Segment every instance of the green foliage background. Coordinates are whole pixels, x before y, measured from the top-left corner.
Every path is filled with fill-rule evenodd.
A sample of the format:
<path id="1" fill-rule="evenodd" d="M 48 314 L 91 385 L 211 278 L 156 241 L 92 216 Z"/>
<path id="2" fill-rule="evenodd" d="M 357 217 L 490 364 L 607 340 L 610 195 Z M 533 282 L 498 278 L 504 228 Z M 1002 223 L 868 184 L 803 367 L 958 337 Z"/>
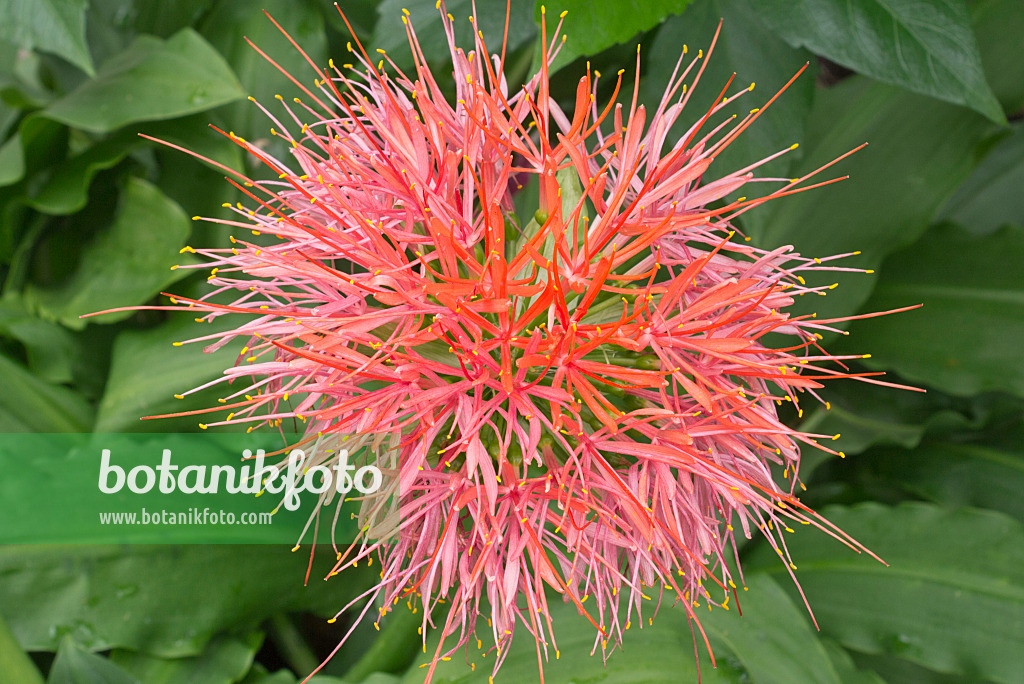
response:
<path id="1" fill-rule="evenodd" d="M 791 244 L 811 256 L 861 250 L 855 264 L 876 272 L 839 277 L 839 287 L 812 304 L 825 316 L 925 304 L 914 312 L 852 323 L 847 336 L 827 341 L 835 352 L 872 352 L 865 367 L 929 390 L 922 394 L 837 382 L 823 395 L 831 405 L 789 418 L 808 430 L 838 434 L 845 461 L 806 454 L 807 502 L 888 561 L 888 569 L 807 528 L 789 539 L 798 577 L 820 628 L 815 629 L 787 567 L 757 539 L 741 549 L 749 590 L 740 594 L 744 617 L 716 609 L 703 619 L 719 667 L 701 653 L 702 682 L 852 683 L 1024 682 L 1024 121 L 1024 7 L 1019 0 L 662 0 L 638 2 L 551 1 L 548 18 L 567 8 L 565 49 L 554 77 L 554 92 L 570 99 L 585 59 L 609 74 L 632 65 L 639 40 L 643 65 L 642 100 L 657 96 L 684 44 L 706 48 L 721 17 L 723 32 L 691 110 L 695 116 L 733 72 L 758 86 L 741 107 L 759 106 L 806 62 L 811 68 L 715 165 L 730 170 L 799 141 L 800 150 L 773 165 L 772 174 L 796 177 L 866 141 L 871 145 L 837 167 L 850 181 L 780 201 L 744 216 L 744 229 L 763 247 Z M 240 199 L 216 169 L 139 136 L 140 132 L 179 144 L 232 168 L 257 172 L 233 144 L 209 129 L 209 124 L 266 142 L 269 125 L 245 95 L 267 102 L 296 89 L 242 40 L 245 35 L 302 79 L 311 71 L 260 11 L 270 12 L 319 64 L 342 54 L 349 36 L 336 10 L 327 0 L 0 0 L 0 433 L 146 430 L 139 416 L 210 404 L 208 392 L 177 402 L 171 396 L 214 377 L 234 360 L 232 348 L 212 355 L 170 343 L 193 335 L 192 320 L 145 312 L 82 320 L 79 315 L 107 307 L 150 304 L 167 288 L 190 294 L 203 284 L 171 270 L 184 244 L 221 245 L 227 235 L 189 216 L 224 216 L 223 203 Z M 324 621 L 371 579 L 359 571 L 303 588 L 305 559 L 273 547 L 28 547 L 0 546 L 0 680 L 12 684 L 109 682 L 291 684 L 314 668 L 341 632 Z M 696 682 L 693 640 L 683 611 L 665 604 L 653 626 L 632 630 L 606 665 L 591 655 L 592 629 L 567 606 L 554 609 L 561 656 L 546 668 L 548 682 Z M 378 632 L 362 626 L 315 682 L 416 683 L 424 673 L 414 618 L 401 612 Z M 341 3 L 359 38 L 403 61 L 400 10 L 408 7 L 422 42 L 443 74 L 445 52 L 433 0 L 349 0 Z M 512 1 L 510 79 L 523 79 L 536 55 L 538 5 Z M 524 633 L 498 679 L 522 683 L 538 679 L 532 641 Z M 444 664 L 440 681 L 485 682 L 491 667 L 476 655 L 475 672 L 459 661 Z M 504 19 L 504 1 L 477 0 L 484 33 L 497 37 Z M 467 38 L 470 0 L 446 3 Z M 194 420 L 161 422 L 161 432 L 197 429 Z"/>

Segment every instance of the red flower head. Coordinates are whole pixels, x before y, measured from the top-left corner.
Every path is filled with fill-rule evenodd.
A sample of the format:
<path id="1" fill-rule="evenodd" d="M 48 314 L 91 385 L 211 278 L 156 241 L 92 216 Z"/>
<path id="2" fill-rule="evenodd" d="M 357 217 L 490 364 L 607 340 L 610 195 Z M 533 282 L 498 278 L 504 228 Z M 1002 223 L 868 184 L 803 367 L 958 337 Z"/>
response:
<path id="1" fill-rule="evenodd" d="M 777 405 L 813 397 L 824 379 L 854 376 L 817 342 L 835 322 L 787 314 L 795 297 L 824 290 L 806 285 L 801 272 L 839 268 L 795 253 L 788 247 L 766 252 L 737 239 L 734 217 L 770 199 L 809 189 L 808 176 L 790 181 L 755 178 L 758 166 L 788 150 L 740 169 L 716 170 L 713 160 L 776 99 L 740 120 L 715 121 L 716 112 L 737 96 L 726 83 L 712 110 L 699 113 L 683 136 L 668 138 L 703 71 L 704 55 L 681 59 L 657 108 L 616 104 L 622 71 L 610 103 L 597 102 L 598 73 L 581 76 L 571 111 L 550 97 L 548 67 L 561 42 L 542 22 L 542 69 L 514 93 L 504 79 L 505 47 L 492 53 L 479 30 L 469 53 L 455 45 L 451 19 L 440 9 L 453 63 L 454 99 L 431 73 L 407 17 L 403 17 L 416 66 L 410 74 L 356 46 L 352 64 L 322 69 L 305 98 L 265 109 L 276 135 L 291 144 L 291 159 L 278 159 L 230 133 L 233 140 L 272 169 L 274 179 L 235 182 L 251 202 L 235 221 L 214 221 L 277 237 L 269 246 L 237 240 L 234 249 L 196 249 L 215 267 L 209 296 L 186 304 L 210 318 L 236 312 L 256 317 L 237 328 L 198 339 L 249 339 L 239 363 L 224 378 L 254 380 L 212 411 L 231 411 L 216 423 L 272 424 L 290 416 L 306 421 L 308 434 L 346 437 L 351 450 L 368 449 L 393 477 L 400 518 L 389 517 L 380 497 L 363 501 L 364 537 L 340 552 L 335 571 L 368 558 L 380 560 L 382 574 L 361 611 L 385 613 L 402 598 L 422 607 L 423 626 L 442 631 L 433 663 L 474 639 L 482 612 L 499 667 L 518 628 L 531 632 L 542 660 L 556 645 L 545 588 L 561 594 L 592 621 L 602 651 L 617 643 L 626 625 L 653 612 L 646 595 L 674 594 L 698 625 L 692 606 L 699 601 L 725 605 L 736 587 L 725 557 L 734 555 L 734 534 L 761 533 L 786 558 L 781 532 L 793 521 L 819 526 L 857 549 L 861 547 L 807 509 L 794 495 L 802 445 L 831 450 L 778 420 Z M 772 180 L 777 189 L 756 198 L 732 197 L 755 180 Z M 771 475 L 778 469 L 791 485 L 782 490 Z"/>

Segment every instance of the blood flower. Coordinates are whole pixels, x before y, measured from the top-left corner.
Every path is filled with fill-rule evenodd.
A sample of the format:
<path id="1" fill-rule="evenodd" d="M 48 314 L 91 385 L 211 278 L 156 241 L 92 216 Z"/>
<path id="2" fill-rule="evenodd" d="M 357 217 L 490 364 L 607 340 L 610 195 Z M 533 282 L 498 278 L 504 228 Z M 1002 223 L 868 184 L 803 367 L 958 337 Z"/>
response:
<path id="1" fill-rule="evenodd" d="M 739 169 L 717 169 L 714 160 L 780 96 L 740 119 L 715 115 L 749 89 L 725 84 L 710 111 L 697 112 L 681 136 L 671 136 L 704 69 L 705 54 L 682 55 L 661 100 L 650 110 L 637 102 L 617 103 L 624 72 L 618 72 L 611 98 L 598 98 L 600 74 L 586 69 L 567 108 L 550 93 L 549 64 L 560 48 L 559 29 L 542 22 L 540 71 L 515 89 L 503 77 L 508 43 L 491 52 L 479 30 L 469 52 L 455 45 L 452 20 L 441 7 L 441 18 L 452 59 L 451 73 L 432 74 L 408 17 L 403 16 L 415 67 L 406 74 L 386 55 L 350 45 L 352 64 L 317 66 L 313 88 L 292 77 L 305 96 L 263 108 L 291 157 L 276 159 L 258 145 L 227 134 L 272 171 L 271 181 L 231 175 L 249 203 L 234 220 L 206 219 L 262 237 L 234 240 L 232 249 L 195 249 L 213 269 L 208 296 L 175 301 L 210 320 L 231 313 L 249 314 L 247 323 L 200 338 L 215 348 L 242 337 L 247 347 L 221 380 L 252 379 L 209 412 L 219 416 L 209 423 L 260 426 L 298 418 L 311 438 L 345 438 L 348 449 L 375 458 L 393 482 L 381 496 L 362 499 L 360 539 L 340 549 L 333 573 L 360 562 L 379 562 L 380 581 L 352 605 L 375 622 L 401 601 L 415 604 L 424 624 L 442 634 L 428 670 L 471 641 L 490 644 L 497 672 L 518 629 L 535 639 L 539 664 L 557 651 L 549 597 L 570 602 L 595 625 L 595 648 L 612 649 L 630 623 L 643 624 L 667 593 L 675 597 L 703 640 L 694 605 L 727 605 L 734 593 L 735 534 L 762 534 L 788 563 L 782 532 L 794 521 L 822 528 L 857 550 L 864 549 L 804 506 L 796 496 L 801 447 L 830 448 L 779 420 L 778 405 L 816 397 L 822 380 L 855 376 L 818 342 L 838 322 L 787 313 L 797 297 L 824 293 L 800 274 L 839 269 L 830 258 L 806 258 L 785 247 L 768 251 L 749 245 L 732 220 L 766 201 L 815 187 L 808 179 L 759 179 L 757 169 L 788 149 Z M 774 188 L 753 198 L 735 197 L 746 186 Z M 336 457 L 320 450 L 319 464 Z"/>

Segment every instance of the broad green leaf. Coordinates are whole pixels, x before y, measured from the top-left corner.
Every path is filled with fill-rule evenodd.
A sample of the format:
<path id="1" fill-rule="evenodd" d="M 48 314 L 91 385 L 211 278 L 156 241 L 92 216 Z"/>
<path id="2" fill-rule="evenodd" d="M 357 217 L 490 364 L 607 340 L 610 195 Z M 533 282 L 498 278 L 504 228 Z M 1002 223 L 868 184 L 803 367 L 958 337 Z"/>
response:
<path id="1" fill-rule="evenodd" d="M 978 0 L 969 4 L 971 18 L 980 47 L 982 60 L 987 80 L 1007 115 L 1012 115 L 1024 108 L 1024 41 L 1019 40 L 1024 33 L 1024 17 L 1019 0 Z"/>
<path id="2" fill-rule="evenodd" d="M 127 49 L 103 63 L 97 76 L 43 110 L 46 116 L 71 126 L 98 133 L 108 132 L 133 122 L 169 119 L 209 109 L 242 98 L 244 93 L 230 68 L 219 54 L 195 31 L 187 27 L 165 41 L 151 36 L 139 36 Z"/>
<path id="3" fill-rule="evenodd" d="M 11 630 L 27 650 L 53 650 L 66 634 L 93 651 L 121 647 L 165 658 L 198 656 L 214 636 L 225 632 L 247 634 L 267 616 L 283 611 L 307 611 L 332 615 L 378 576 L 367 567 L 345 572 L 324 582 L 335 556 L 329 547 L 318 550 L 308 586 L 304 586 L 310 546 L 292 554 L 289 547 L 192 545 L 186 546 L 6 546 L 0 547 L 0 602 Z"/>
<path id="4" fill-rule="evenodd" d="M 68 138 L 67 129 L 52 121 L 47 120 L 34 114 L 30 114 L 22 119 L 16 132 L 0 148 L 0 163 L 7 168 L 0 168 L 0 187 L 11 185 L 59 162 L 64 156 Z"/>
<path id="5" fill-rule="evenodd" d="M 764 246 L 794 245 L 800 253 L 814 258 L 860 251 L 863 255 L 845 259 L 838 265 L 871 269 L 877 267 L 888 253 L 912 243 L 925 231 L 938 210 L 976 165 L 976 146 L 996 127 L 971 111 L 855 77 L 818 93 L 809 121 L 807 152 L 793 176 L 803 176 L 870 140 L 870 145 L 814 178 L 815 182 L 849 175 L 839 183 L 773 202 L 775 209 L 759 237 Z M 864 302 L 874 286 L 875 276 L 861 273 L 804 272 L 808 284 L 825 286 L 838 282 L 840 286 L 823 297 L 802 297 L 793 310 L 803 312 L 816 311 L 821 318 L 853 314 Z M 899 306 L 916 303 L 908 300 Z"/>
<path id="6" fill-rule="evenodd" d="M 920 93 L 970 107 L 999 123 L 1006 121 L 1002 109 L 985 79 L 978 44 L 972 32 L 965 3 L 960 0 L 797 0 L 793 2 L 751 2 L 749 7 L 792 45 L 805 47 L 861 74 Z"/>
<path id="7" fill-rule="evenodd" d="M 0 187 L 10 185 L 21 180 L 25 172 L 24 156 L 20 134 L 17 133 L 0 146 Z"/>
<path id="8" fill-rule="evenodd" d="M 922 498 L 951 507 L 974 506 L 1001 511 L 1024 523 L 1024 459 L 1024 431 L 1019 425 L 1000 440 L 984 437 L 961 441 L 945 440 L 930 440 L 913 450 L 890 448 L 875 448 L 857 458 L 858 477 L 872 481 L 886 481 Z"/>
<path id="9" fill-rule="evenodd" d="M 177 253 L 191 230 L 191 222 L 178 206 L 148 182 L 134 178 L 128 181 L 114 222 L 84 247 L 77 270 L 57 289 L 27 288 L 26 298 L 48 315 L 75 329 L 85 328 L 86 322 L 80 316 L 110 308 L 141 305 L 167 285 L 185 275 L 183 271 L 174 272 L 170 268 L 186 260 Z M 96 323 L 112 323 L 129 317 L 132 312 L 123 311 L 89 319 Z"/>
<path id="10" fill-rule="evenodd" d="M 251 667 L 255 655 L 263 641 L 263 636 L 258 632 L 239 637 L 219 637 L 210 642 L 200 655 L 182 658 L 159 658 L 132 651 L 118 649 L 111 653 L 110 660 L 145 684 L 231 684 L 241 679 Z"/>
<path id="11" fill-rule="evenodd" d="M 603 659 L 597 631 L 589 621 L 577 613 L 575 606 L 553 597 L 548 602 L 554 629 L 553 641 L 549 634 L 546 652 L 542 649 L 544 681 L 613 684 L 647 684 L 651 682 L 696 682 L 698 677 L 694 641 L 686 615 L 682 610 L 672 610 L 665 604 L 651 627 L 647 624 L 646 610 L 643 618 L 635 617 L 636 624 L 624 633 L 623 645 Z M 475 650 L 475 642 L 472 638 L 467 660 L 476 667 L 467 666 L 465 654 L 460 650 L 447 662 L 439 662 L 432 684 L 483 684 L 488 683 L 496 654 Z M 517 632 L 509 653 L 496 677 L 495 682 L 540 682 L 537 646 L 531 634 L 524 629 Z M 716 653 L 718 668 L 713 670 L 706 656 L 701 658 L 700 676 L 703 684 L 720 684 L 747 681 L 745 673 Z M 403 684 L 421 684 L 437 645 L 437 638 L 428 639 L 425 653 L 421 652 L 402 680 Z M 481 640 L 490 637 L 486 621 L 480 620 Z M 698 635 L 699 653 L 705 649 Z"/>
<path id="12" fill-rule="evenodd" d="M 3 673 L 6 682 L 10 684 L 43 684 L 43 678 L 33 662 L 21 647 L 10 631 L 2 616 L 0 616 L 0 673 Z"/>
<path id="13" fill-rule="evenodd" d="M 284 112 L 274 95 L 280 94 L 289 104 L 296 95 L 308 101 L 308 97 L 271 63 L 249 44 L 248 40 L 313 92 L 316 73 L 299 51 L 262 11 L 268 12 L 321 69 L 327 66 L 328 50 L 322 15 L 312 0 L 262 0 L 258 8 L 246 3 L 224 1 L 217 3 L 204 20 L 202 33 L 229 63 L 248 94 L 279 116 Z M 250 102 L 241 102 L 231 106 L 228 114 L 232 127 L 244 137 L 262 140 L 277 147 L 269 151 L 283 158 L 287 157 L 286 145 L 270 135 L 270 128 L 275 125 L 260 109 Z"/>
<path id="14" fill-rule="evenodd" d="M 181 29 L 190 26 L 194 26 L 208 11 L 214 0 L 179 0 L 175 2 L 134 2 L 135 15 L 132 22 L 133 29 L 141 33 L 146 33 L 166 38 Z"/>
<path id="15" fill-rule="evenodd" d="M 785 539 L 796 569 L 795 574 L 813 610 L 823 635 L 831 636 L 850 649 L 899 656 L 939 671 L 966 674 L 974 680 L 1020 681 L 1019 645 L 1024 642 L 1024 526 L 1011 518 L 995 513 L 970 509 L 949 510 L 931 504 L 907 503 L 894 508 L 871 503 L 848 508 L 832 507 L 821 511 L 826 518 L 888 562 L 889 568 L 864 554 L 858 554 L 826 535 L 805 528 Z M 759 545 L 743 563 L 748 572 L 762 568 L 786 580 L 788 568 L 767 545 Z M 785 585 L 796 601 L 800 598 L 796 588 Z"/>
<path id="16" fill-rule="evenodd" d="M 923 667 L 903 658 L 886 655 L 874 655 L 852 651 L 851 654 L 858 667 L 866 668 L 875 673 L 882 679 L 873 681 L 883 681 L 889 684 L 979 684 L 979 680 L 974 677 L 961 675 L 941 673 Z"/>
<path id="17" fill-rule="evenodd" d="M 234 365 L 243 340 L 227 345 L 216 353 L 205 354 L 203 349 L 206 343 L 200 342 L 178 346 L 174 343 L 205 335 L 238 323 L 225 316 L 214 323 L 196 323 L 187 314 L 178 314 L 165 324 L 146 331 L 124 331 L 116 339 L 106 389 L 98 408 L 96 432 L 177 431 L 196 431 L 201 418 L 196 416 L 142 421 L 143 417 L 214 406 L 218 397 L 228 393 L 226 385 L 189 396 L 187 400 L 176 400 L 174 395 L 180 395 L 221 375 L 224 370 Z"/>
<path id="18" fill-rule="evenodd" d="M 90 184 L 94 175 L 99 171 L 113 167 L 123 159 L 137 146 L 144 142 L 136 133 L 126 131 L 117 133 L 92 145 L 60 165 L 56 169 L 29 202 L 30 206 L 40 212 L 52 215 L 65 215 L 74 213 L 82 209 L 87 203 Z"/>
<path id="19" fill-rule="evenodd" d="M 1024 261 L 1024 229 L 1009 226 L 988 237 L 977 237 L 950 223 L 931 229 L 918 243 L 886 260 L 879 283 L 866 308 L 874 311 L 923 302 L 923 308 L 909 312 L 859 321 L 850 328 L 853 336 L 871 349 L 872 358 L 864 363 L 874 367 L 894 370 L 910 380 L 960 396 L 998 389 L 1024 397 L 1024 362 L 1018 341 L 1024 337 L 1024 284 L 1020 266 Z"/>
<path id="20" fill-rule="evenodd" d="M 1024 225 L 1024 194 L 1020 190 L 1024 185 L 1024 125 L 1017 123 L 1013 125 L 1013 133 L 1001 140 L 972 174 L 957 190 L 942 210 L 939 218 L 956 222 L 974 234 L 986 235 L 1007 224 Z"/>
<path id="21" fill-rule="evenodd" d="M 840 435 L 829 447 L 847 454 L 858 454 L 874 444 L 892 444 L 912 448 L 921 442 L 927 432 L 942 433 L 957 429 L 978 426 L 983 416 L 977 414 L 982 408 L 966 405 L 964 401 L 935 392 L 916 392 L 852 381 L 844 381 L 832 384 L 820 393 L 827 405 L 814 408 L 800 425 L 801 431 L 829 435 Z M 857 338 L 862 345 L 868 343 Z"/>
<path id="22" fill-rule="evenodd" d="M 28 49 L 34 48 L 57 54 L 90 74 L 94 71 L 85 37 L 85 25 L 84 16 L 88 0 L 5 0 L 0 6 L 0 38 Z"/>
<path id="23" fill-rule="evenodd" d="M 567 13 L 563 20 L 562 31 L 565 41 L 554 68 L 563 67 L 577 57 L 584 55 L 593 55 L 615 44 L 624 42 L 655 26 L 668 16 L 682 13 L 693 0 L 651 0 L 643 2 L 613 2 L 595 3 L 584 0 L 556 0 L 550 3 L 545 0 L 538 0 L 535 12 L 535 19 L 540 20 L 542 12 L 546 12 L 547 34 L 550 41 L 562 11 Z"/>
<path id="24" fill-rule="evenodd" d="M 45 56 L 33 51 L 21 49 L 15 45 L 0 38 L 0 102 L 16 110 L 33 110 L 43 107 L 56 97 L 55 88 L 59 88 L 59 84 L 55 83 L 55 70 L 60 69 L 63 63 L 56 60 L 46 60 Z M 74 67 L 66 67 L 78 78 L 82 78 L 82 73 Z"/>
<path id="25" fill-rule="evenodd" d="M 875 672 L 869 669 L 859 669 L 847 651 L 830 639 L 823 639 L 822 641 L 842 684 L 885 684 L 884 680 Z"/>
<path id="26" fill-rule="evenodd" d="M 110 660 L 85 649 L 69 637 L 65 637 L 61 642 L 47 680 L 47 684 L 143 684 L 140 680 L 136 679 Z"/>
<path id="27" fill-rule="evenodd" d="M 746 576 L 747 591 L 740 592 L 738 599 L 743 612 L 742 617 L 734 610 L 714 610 L 707 614 L 697 613 L 702 625 L 711 638 L 716 655 L 720 655 L 720 645 L 725 647 L 743 666 L 752 681 L 761 684 L 785 684 L 797 682 L 813 682 L 817 684 L 837 684 L 841 681 L 824 647 L 809 623 L 805 607 L 794 603 L 782 588 L 769 575 L 762 573 L 752 573 Z"/>
<path id="28" fill-rule="evenodd" d="M 25 347 L 29 369 L 39 379 L 53 383 L 70 383 L 73 379 L 73 372 L 80 359 L 80 350 L 73 334 L 58 324 L 31 315 L 13 295 L 0 300 L 0 335 L 15 339 Z"/>
<path id="29" fill-rule="evenodd" d="M 62 386 L 48 383 L 35 376 L 18 363 L 0 353 L 0 375 L 3 379 L 3 390 L 0 394 L 0 433 L 9 432 L 89 432 L 93 422 L 93 409 L 81 396 Z"/>
<path id="30" fill-rule="evenodd" d="M 415 32 L 425 56 L 429 62 L 451 62 L 449 48 L 435 0 L 385 0 L 379 4 L 376 28 L 366 48 L 375 57 L 374 49 L 383 49 L 402 69 L 412 66 L 411 52 L 402 19 L 404 9 L 409 10 L 409 22 Z M 478 24 L 489 51 L 500 56 L 506 17 L 506 0 L 483 0 L 476 2 Z M 534 2 L 528 0 L 511 3 L 508 34 L 508 52 L 514 51 L 538 34 L 533 18 Z M 445 3 L 445 9 L 453 18 L 456 45 L 467 51 L 473 47 L 473 27 L 469 20 L 473 13 L 472 0 L 455 0 Z M 506 76 L 513 77 L 506 66 Z M 440 72 L 448 77 L 450 73 Z"/>
<path id="31" fill-rule="evenodd" d="M 73 214 L 86 206 L 91 181 L 97 172 L 114 167 L 140 146 L 152 144 L 138 134 L 143 133 L 178 145 L 237 171 L 243 171 L 241 147 L 213 129 L 206 115 L 196 115 L 168 121 L 142 124 L 137 131 L 133 129 L 119 131 L 94 143 L 55 169 L 29 203 L 32 208 L 47 214 L 60 215 Z M 182 193 L 182 199 L 195 200 L 203 186 L 211 181 L 208 174 L 194 172 L 174 174 L 175 169 L 168 169 L 166 164 L 161 164 L 161 189 L 167 193 L 169 185 L 172 189 L 180 185 L 190 185 L 188 193 Z M 188 157 L 177 151 L 169 151 L 175 156 L 184 158 L 188 164 L 208 166 L 215 169 L 216 176 L 223 177 L 224 171 Z"/>
<path id="32" fill-rule="evenodd" d="M 682 51 L 682 42 L 689 42 L 692 49 L 703 48 L 707 53 L 709 40 L 722 20 L 722 28 L 714 50 L 708 57 L 698 84 L 693 88 L 685 111 L 668 137 L 672 143 L 706 113 L 731 77 L 736 74 L 729 95 L 756 85 L 754 92 L 740 98 L 709 122 L 708 130 L 731 115 L 745 116 L 750 109 L 762 106 L 813 57 L 808 51 L 792 48 L 757 22 L 739 0 L 697 0 L 680 16 L 671 17 L 663 23 L 648 51 L 641 81 L 641 94 L 649 119 L 656 109 Z M 804 130 L 814 93 L 814 74 L 806 72 L 760 115 L 758 120 L 715 158 L 709 177 L 721 176 L 741 169 L 804 140 Z M 758 176 L 787 178 L 794 155 L 800 155 L 800 149 L 757 169 Z M 763 217 L 763 212 L 754 210 L 744 215 L 745 224 Z"/>

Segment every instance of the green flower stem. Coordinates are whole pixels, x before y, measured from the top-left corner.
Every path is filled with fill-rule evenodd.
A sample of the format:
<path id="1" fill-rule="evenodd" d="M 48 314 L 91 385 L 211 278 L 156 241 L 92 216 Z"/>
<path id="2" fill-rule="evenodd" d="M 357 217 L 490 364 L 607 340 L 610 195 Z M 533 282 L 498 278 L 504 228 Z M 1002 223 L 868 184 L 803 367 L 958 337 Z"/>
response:
<path id="1" fill-rule="evenodd" d="M 384 618 L 381 633 L 364 654 L 345 675 L 346 681 L 359 682 L 376 672 L 400 672 L 410 664 L 418 652 L 421 639 L 416 628 L 422 624 L 422 614 L 413 612 L 400 603 Z"/>
<path id="2" fill-rule="evenodd" d="M 320 661 L 305 641 L 299 631 L 289 617 L 283 614 L 278 614 L 270 617 L 268 631 L 272 641 L 292 670 L 300 674 L 308 673 L 314 670 L 320 665 Z"/>

